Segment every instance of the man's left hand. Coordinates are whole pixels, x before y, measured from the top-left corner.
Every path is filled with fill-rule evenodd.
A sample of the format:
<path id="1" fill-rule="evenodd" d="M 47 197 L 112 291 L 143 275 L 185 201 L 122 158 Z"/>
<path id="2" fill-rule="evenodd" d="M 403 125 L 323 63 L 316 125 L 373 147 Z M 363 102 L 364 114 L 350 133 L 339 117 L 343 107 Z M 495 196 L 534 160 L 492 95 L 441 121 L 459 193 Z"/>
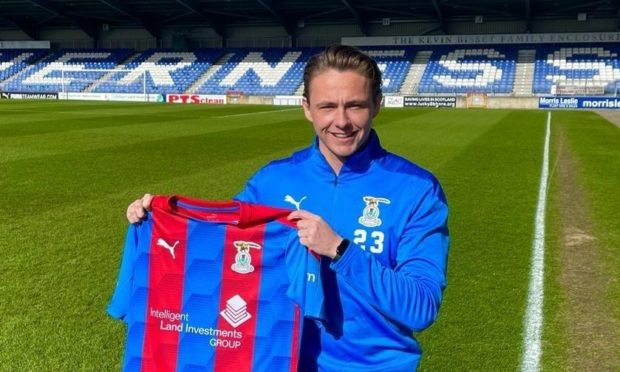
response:
<path id="1" fill-rule="evenodd" d="M 333 259 L 337 254 L 337 248 L 343 238 L 339 235 L 319 216 L 304 210 L 293 211 L 288 217 L 288 220 L 296 221 L 300 243 L 305 246 L 313 252 Z"/>

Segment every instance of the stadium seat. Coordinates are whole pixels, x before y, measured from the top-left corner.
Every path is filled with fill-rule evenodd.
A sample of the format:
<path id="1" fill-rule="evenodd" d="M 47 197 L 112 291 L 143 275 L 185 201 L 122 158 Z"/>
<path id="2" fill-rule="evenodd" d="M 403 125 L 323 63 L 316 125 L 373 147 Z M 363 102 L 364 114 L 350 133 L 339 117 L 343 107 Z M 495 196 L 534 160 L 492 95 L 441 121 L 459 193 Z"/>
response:
<path id="1" fill-rule="evenodd" d="M 600 44 L 587 47 L 566 46 L 562 47 L 554 46 L 540 46 L 536 52 L 537 57 L 535 67 L 533 89 L 533 94 L 561 94 L 565 93 L 576 94 L 615 94 L 617 82 L 620 78 L 620 62 L 618 58 L 618 48 L 616 44 Z"/>
<path id="2" fill-rule="evenodd" d="M 229 91 L 240 91 L 248 95 L 295 95 L 303 85 L 303 69 L 309 57 L 318 52 L 319 48 L 240 48 L 216 49 L 198 49 L 192 52 L 177 52 L 159 49 L 151 49 L 137 54 L 133 49 L 64 49 L 52 52 L 44 50 L 1 50 L 0 55 L 0 90 L 14 92 L 88 92 L 111 93 L 154 93 L 158 94 L 179 93 L 224 94 Z M 470 92 L 509 94 L 514 90 L 518 46 L 485 45 L 468 47 L 454 46 L 424 47 L 432 52 L 419 80 L 417 91 L 422 94 L 464 94 Z M 620 77 L 620 64 L 617 45 L 600 43 L 587 46 L 575 45 L 560 46 L 548 44 L 529 47 L 537 50 L 533 65 L 532 90 L 533 94 L 547 94 L 568 89 L 591 94 L 616 94 Z M 412 62 L 417 50 L 415 47 L 385 47 L 361 47 L 364 51 L 376 60 L 383 76 L 382 90 L 386 94 L 397 94 L 413 66 Z"/>
<path id="3" fill-rule="evenodd" d="M 428 63 L 418 89 L 418 93 L 461 94 L 470 92 L 493 93 L 507 94 L 512 92 L 514 81 L 517 51 L 514 47 L 498 46 L 487 46 L 478 48 L 444 47 L 439 46 L 435 49 Z"/>
<path id="4" fill-rule="evenodd" d="M 94 50 L 82 49 L 64 49 L 45 56 L 37 63 L 23 69 L 12 78 L 12 86 L 14 91 L 29 92 L 81 92 L 107 72 L 103 71 L 111 69 L 133 52 L 129 49 L 113 49 L 109 50 L 101 49 Z M 102 71 L 87 71 L 93 69 L 99 69 Z"/>

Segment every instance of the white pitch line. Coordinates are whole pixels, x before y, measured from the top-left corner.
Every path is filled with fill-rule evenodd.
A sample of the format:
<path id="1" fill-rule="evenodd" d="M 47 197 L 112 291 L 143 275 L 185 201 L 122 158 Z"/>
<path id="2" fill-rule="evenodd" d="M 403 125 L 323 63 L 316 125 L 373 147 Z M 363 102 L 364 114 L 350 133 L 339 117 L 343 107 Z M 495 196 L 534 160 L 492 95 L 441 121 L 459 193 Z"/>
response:
<path id="1" fill-rule="evenodd" d="M 536 372 L 540 370 L 540 360 L 542 352 L 541 345 L 543 318 L 544 282 L 545 225 L 545 215 L 548 183 L 549 171 L 549 152 L 550 132 L 551 112 L 548 112 L 544 148 L 542 170 L 540 180 L 539 193 L 535 221 L 535 231 L 532 248 L 532 253 L 530 277 L 527 306 L 524 322 L 525 333 L 524 336 L 524 346 L 521 365 L 521 372 Z"/>
<path id="2" fill-rule="evenodd" d="M 212 118 L 219 118 L 234 117 L 251 115 L 255 115 L 267 113 L 280 112 L 284 112 L 288 111 L 299 110 L 302 106 L 294 108 L 288 109 L 284 109 L 272 110 L 256 112 L 245 113 L 237 114 L 225 115 L 219 116 L 215 116 Z"/>

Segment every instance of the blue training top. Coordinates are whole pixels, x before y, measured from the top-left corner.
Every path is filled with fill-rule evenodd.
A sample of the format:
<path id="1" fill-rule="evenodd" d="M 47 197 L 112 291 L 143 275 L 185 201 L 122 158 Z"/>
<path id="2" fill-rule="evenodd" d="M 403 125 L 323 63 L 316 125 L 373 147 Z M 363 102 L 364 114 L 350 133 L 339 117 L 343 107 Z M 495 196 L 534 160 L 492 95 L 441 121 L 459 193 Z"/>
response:
<path id="1" fill-rule="evenodd" d="M 412 334 L 431 325 L 437 316 L 446 282 L 446 270 L 449 241 L 447 224 L 448 208 L 441 186 L 432 174 L 407 160 L 388 152 L 381 147 L 376 132 L 372 130 L 367 144 L 347 159 L 339 174 L 335 174 L 319 150 L 317 138 L 312 146 L 297 152 L 287 158 L 271 162 L 257 172 L 235 199 L 278 207 L 299 208 L 321 216 L 338 234 L 350 240 L 351 245 L 336 263 L 324 258 L 321 263 L 321 273 L 325 295 L 325 323 L 306 319 L 299 370 L 370 371 L 395 371 L 416 369 L 421 355 L 421 347 Z"/>

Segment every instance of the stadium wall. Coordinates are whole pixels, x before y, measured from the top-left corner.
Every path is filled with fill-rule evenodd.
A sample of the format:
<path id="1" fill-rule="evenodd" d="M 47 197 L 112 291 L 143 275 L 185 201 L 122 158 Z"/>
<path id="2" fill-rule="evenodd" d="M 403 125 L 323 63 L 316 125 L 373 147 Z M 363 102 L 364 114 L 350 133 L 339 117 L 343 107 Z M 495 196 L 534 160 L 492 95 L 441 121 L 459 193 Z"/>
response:
<path id="1" fill-rule="evenodd" d="M 487 97 L 485 104 L 480 108 L 497 109 L 538 109 L 539 99 L 538 97 Z M 242 104 L 275 105 L 286 105 L 301 106 L 301 97 L 291 96 L 244 96 L 235 103 Z M 468 108 L 473 107 L 468 104 L 466 97 L 462 96 L 457 96 L 455 105 L 450 107 L 463 108 Z M 432 104 L 428 107 L 437 107 Z M 430 97 L 431 100 L 436 97 Z M 229 99 L 228 104 L 231 103 Z"/>
<path id="2" fill-rule="evenodd" d="M 482 23 L 475 23 L 472 21 L 447 23 L 446 28 L 448 34 L 458 35 L 459 34 L 485 34 L 508 33 L 522 33 L 527 29 L 527 25 L 525 21 L 485 21 Z M 614 27 L 614 20 L 598 20 L 585 22 L 569 21 L 533 21 L 530 26 L 532 32 L 539 32 L 543 33 L 554 32 L 559 33 L 569 31 L 574 32 L 617 31 Z M 380 22 L 371 22 L 369 26 L 369 34 L 373 36 L 406 35 L 438 35 L 443 33 L 436 22 L 390 22 L 390 25 L 384 25 Z M 359 36 L 363 35 L 358 31 Z"/>
<path id="3" fill-rule="evenodd" d="M 487 103 L 487 108 L 494 109 L 506 108 L 515 109 L 538 109 L 538 103 L 539 97 L 516 98 L 518 97 L 489 97 Z M 462 101 L 460 107 L 468 107 L 464 97 L 460 97 L 461 101 Z"/>
<path id="4" fill-rule="evenodd" d="M 7 41 L 24 41 L 31 40 L 31 39 L 28 35 L 23 32 L 19 30 L 0 30 L 0 40 Z"/>
<path id="5" fill-rule="evenodd" d="M 477 34 L 500 33 L 521 33 L 526 27 L 525 22 L 515 21 L 495 22 L 491 21 L 480 24 L 476 24 L 472 22 L 456 22 L 447 24 L 447 30 L 449 34 Z M 389 26 L 385 26 L 380 23 L 371 23 L 369 30 L 369 34 L 375 36 L 404 35 L 423 35 L 444 34 L 435 22 L 391 22 Z"/>
<path id="6" fill-rule="evenodd" d="M 116 29 L 112 28 L 108 31 L 103 31 L 99 33 L 99 48 L 132 48 L 141 51 L 151 48 L 158 48 L 156 39 L 147 31 L 144 29 L 139 28 L 127 29 Z"/>
<path id="7" fill-rule="evenodd" d="M 51 47 L 53 49 L 66 48 L 94 48 L 93 41 L 87 34 L 77 28 L 75 29 L 42 29 L 40 32 L 40 36 L 39 40 L 43 40 L 50 41 Z M 0 30 L 0 40 L 7 41 L 20 41 L 33 40 L 26 34 L 19 30 Z"/>
<path id="8" fill-rule="evenodd" d="M 554 33 L 575 32 L 618 32 L 618 19 L 600 19 L 589 19 L 585 21 L 545 20 L 533 20 L 531 24 L 531 33 Z"/>
<path id="9" fill-rule="evenodd" d="M 40 35 L 42 40 L 49 40 L 51 44 L 52 49 L 69 48 L 94 48 L 94 41 L 86 34 L 82 30 L 76 29 L 50 29 L 48 30 L 42 30 Z"/>
<path id="10" fill-rule="evenodd" d="M 396 35 L 417 34 L 425 34 L 438 27 L 436 22 L 414 22 L 390 21 L 390 25 L 384 25 L 380 22 L 374 22 L 369 24 L 369 34 L 380 36 L 384 36 L 398 34 Z"/>
<path id="11" fill-rule="evenodd" d="M 223 47 L 223 42 L 221 36 L 217 34 L 212 28 L 192 27 L 177 27 L 165 29 L 162 33 L 162 43 L 166 46 L 175 50 L 182 50 L 182 48 L 178 47 L 179 40 L 183 40 L 188 49 L 207 48 L 219 48 Z"/>
<path id="12" fill-rule="evenodd" d="M 517 22 L 513 21 L 501 22 L 486 22 L 478 24 L 471 22 L 452 23 L 447 26 L 449 34 L 482 34 L 505 33 L 522 33 L 526 28 L 525 22 Z"/>
<path id="13" fill-rule="evenodd" d="M 340 42 L 342 35 L 350 35 L 363 36 L 358 25 L 350 24 L 343 24 L 339 25 L 305 25 L 303 28 L 297 27 L 297 46 L 302 47 L 316 47 L 325 46 Z"/>
<path id="14" fill-rule="evenodd" d="M 240 26 L 227 28 L 227 47 L 233 48 L 242 47 L 260 48 L 279 47 L 277 48 L 292 46 L 290 36 L 284 31 L 282 27 L 266 26 L 241 27 Z"/>
<path id="15" fill-rule="evenodd" d="M 226 26 L 227 37 L 226 47 L 289 47 L 295 44 L 299 47 L 320 47 L 339 42 L 342 37 L 364 37 L 357 23 L 327 24 L 307 23 L 296 26 L 296 44 L 281 26 Z M 143 28 L 112 28 L 108 31 L 99 31 L 98 48 L 131 48 L 141 51 L 152 48 L 192 49 L 210 47 L 215 48 L 225 46 L 221 36 L 209 27 L 191 26 L 193 27 L 171 27 L 163 28 L 160 46 L 152 35 Z M 530 33 L 560 33 L 568 31 L 575 32 L 617 32 L 617 18 L 608 19 L 589 19 L 585 22 L 560 20 L 530 20 Z M 446 34 L 457 35 L 486 34 L 504 34 L 523 33 L 526 28 L 526 21 L 513 21 L 501 22 L 490 20 L 477 24 L 472 21 L 446 22 Z M 433 22 L 396 21 L 384 26 L 381 22 L 371 22 L 368 26 L 368 36 L 440 35 L 443 31 Z M 53 49 L 64 48 L 95 48 L 93 40 L 81 30 L 75 29 L 41 29 L 40 40 L 50 40 Z M 31 40 L 26 34 L 19 30 L 0 30 L 0 40 Z"/>

